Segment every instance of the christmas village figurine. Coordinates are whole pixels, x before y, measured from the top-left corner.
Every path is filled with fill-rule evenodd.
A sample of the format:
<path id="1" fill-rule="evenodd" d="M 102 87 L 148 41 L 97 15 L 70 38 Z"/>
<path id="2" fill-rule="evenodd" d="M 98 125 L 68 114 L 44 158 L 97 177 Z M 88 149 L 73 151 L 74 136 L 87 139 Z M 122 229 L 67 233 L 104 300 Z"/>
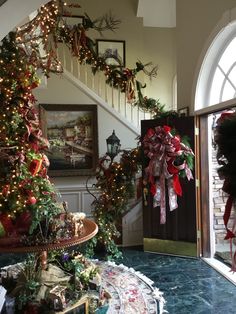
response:
<path id="1" fill-rule="evenodd" d="M 49 293 L 49 298 L 53 305 L 54 310 L 63 310 L 65 307 L 66 309 L 66 295 L 65 297 L 66 291 L 66 287 L 64 286 L 58 285 L 51 289 Z"/>
<path id="2" fill-rule="evenodd" d="M 50 262 L 46 270 L 40 268 L 35 257 L 31 257 L 23 263 L 18 264 L 5 267 L 0 272 L 2 283 L 8 291 L 5 307 L 12 313 L 36 314 L 43 313 L 45 309 L 49 310 L 53 313 L 62 311 L 66 313 L 75 304 L 80 304 L 80 300 L 87 299 L 87 304 L 91 299 L 93 305 L 97 307 L 107 305 L 109 300 L 109 295 L 101 286 L 101 276 L 99 273 L 99 269 L 96 264 L 85 258 L 81 253 L 73 252 L 70 253 L 66 252 L 57 254 L 54 252 L 53 257 L 50 257 Z"/>
<path id="3" fill-rule="evenodd" d="M 84 229 L 84 220 L 86 216 L 86 214 L 82 212 L 78 212 L 74 213 L 68 211 L 68 206 L 67 202 L 63 202 L 61 207 L 62 209 L 61 213 L 56 217 L 55 218 L 51 228 L 51 232 L 53 235 L 58 241 L 68 239 L 73 239 L 71 238 L 82 236 Z"/>
<path id="4" fill-rule="evenodd" d="M 77 212 L 79 213 L 75 213 L 71 214 L 73 215 L 74 233 L 74 236 L 77 237 L 82 235 L 83 234 L 84 226 L 83 222 L 86 216 L 86 214 L 82 212 Z"/>
<path id="5" fill-rule="evenodd" d="M 83 234 L 84 226 L 83 222 L 86 216 L 86 214 L 82 212 L 70 213 L 68 211 L 68 203 L 64 201 L 63 202 L 62 204 L 64 209 L 67 214 L 66 216 L 66 220 L 70 221 L 72 230 L 72 235 L 76 237 L 80 236 Z"/>

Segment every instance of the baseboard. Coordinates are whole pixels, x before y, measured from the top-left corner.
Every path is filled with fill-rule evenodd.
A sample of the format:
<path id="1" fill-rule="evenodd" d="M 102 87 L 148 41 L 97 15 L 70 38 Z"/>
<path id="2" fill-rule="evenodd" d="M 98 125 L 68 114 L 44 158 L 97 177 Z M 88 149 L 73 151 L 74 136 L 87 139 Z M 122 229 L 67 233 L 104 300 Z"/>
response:
<path id="1" fill-rule="evenodd" d="M 145 238 L 143 239 L 144 251 L 155 252 L 166 254 L 177 255 L 186 256 L 197 257 L 197 244 L 195 243 L 186 242 L 180 241 L 166 240 L 149 238 Z"/>

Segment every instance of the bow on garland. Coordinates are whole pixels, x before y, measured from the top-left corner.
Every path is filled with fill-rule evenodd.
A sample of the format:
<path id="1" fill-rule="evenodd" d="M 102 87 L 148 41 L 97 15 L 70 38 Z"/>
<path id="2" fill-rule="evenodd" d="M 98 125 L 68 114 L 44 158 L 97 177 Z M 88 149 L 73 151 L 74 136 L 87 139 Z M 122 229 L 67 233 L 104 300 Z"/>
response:
<path id="1" fill-rule="evenodd" d="M 193 179 L 191 170 L 193 167 L 193 160 L 194 154 L 185 139 L 186 144 L 182 143 L 179 136 L 171 134 L 171 128 L 166 125 L 162 127 L 158 126 L 153 129 L 149 129 L 144 137 L 143 141 L 144 153 L 150 160 L 145 172 L 146 178 L 150 185 L 150 190 L 153 197 L 153 206 L 155 207 L 160 206 L 160 223 L 165 225 L 166 219 L 166 197 L 165 184 L 167 179 L 168 194 L 169 198 L 169 206 L 171 211 L 178 208 L 177 199 L 177 195 L 182 196 L 182 189 L 179 180 L 179 175 L 186 176 L 188 180 Z"/>

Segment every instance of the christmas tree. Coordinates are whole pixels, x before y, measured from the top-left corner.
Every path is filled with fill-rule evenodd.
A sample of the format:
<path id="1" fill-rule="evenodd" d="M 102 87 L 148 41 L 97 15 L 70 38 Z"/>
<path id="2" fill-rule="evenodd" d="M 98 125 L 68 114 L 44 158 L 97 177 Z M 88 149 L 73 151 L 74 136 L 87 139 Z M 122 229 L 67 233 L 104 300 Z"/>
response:
<path id="1" fill-rule="evenodd" d="M 153 67 L 149 72 L 146 68 L 150 63 L 145 65 L 138 61 L 134 69 L 124 68 L 120 65 L 116 66 L 108 65 L 106 61 L 107 56 L 98 56 L 95 47 L 95 42 L 86 35 L 87 30 L 94 29 L 100 32 L 107 30 L 114 30 L 120 22 L 111 15 L 106 15 L 93 21 L 85 14 L 84 23 L 71 26 L 66 24 L 65 16 L 70 16 L 65 3 L 61 0 L 54 0 L 40 8 L 34 19 L 13 32 L 3 40 L 0 50 L 0 115 L 1 121 L 0 132 L 0 237 L 6 242 L 6 238 L 10 236 L 10 242 L 21 242 L 25 245 L 45 244 L 57 240 L 57 231 L 60 227 L 60 209 L 56 201 L 56 193 L 47 175 L 49 162 L 44 152 L 48 147 L 48 142 L 43 136 L 39 124 L 39 119 L 35 104 L 35 99 L 32 92 L 39 84 L 37 74 L 39 70 L 49 78 L 50 72 L 62 72 L 61 65 L 57 57 L 57 49 L 58 41 L 62 42 L 68 46 L 72 56 L 77 57 L 79 62 L 90 64 L 94 73 L 101 71 L 105 74 L 108 83 L 126 93 L 130 105 L 137 105 L 144 110 L 155 114 L 160 111 L 160 102 L 143 97 L 141 90 L 144 86 L 136 80 L 137 73 L 142 71 L 150 77 L 156 76 L 157 67 Z M 116 230 L 106 233 L 106 222 L 99 224 L 100 229 L 104 228 L 103 240 L 107 245 L 106 237 L 110 241 Z M 125 208 L 122 199 L 126 200 L 127 194 L 118 199 L 119 208 Z M 69 4 L 68 8 L 79 8 L 79 4 Z M 70 237 L 70 234 L 60 232 L 60 237 Z M 115 215 L 121 215 L 115 205 L 114 210 Z M 113 194 L 114 190 L 104 191 L 105 194 Z M 102 209 L 105 216 L 108 203 Z M 94 205 L 96 209 L 100 207 L 100 202 Z M 95 212 L 97 222 L 101 221 L 98 217 Z M 113 176 L 108 173 L 108 180 Z M 58 222 L 55 227 L 56 217 Z M 117 189 L 116 184 L 113 189 Z"/>
<path id="2" fill-rule="evenodd" d="M 54 188 L 47 175 L 47 170 L 49 163 L 47 156 L 43 152 L 48 146 L 48 142 L 42 135 L 39 124 L 39 119 L 38 114 L 34 106 L 35 99 L 31 91 L 37 87 L 39 83 L 34 62 L 30 62 L 24 49 L 17 46 L 15 33 L 11 33 L 3 40 L 0 52 L 0 80 L 1 84 L 0 103 L 0 116 L 1 120 L 0 131 L 0 206 L 1 213 L 0 216 L 1 227 L 0 236 L 10 236 L 14 237 L 16 241 L 22 240 L 27 242 L 34 241 L 42 243 L 47 242 L 49 238 L 50 224 L 54 216 L 58 214 L 60 210 L 56 202 Z M 21 235 L 28 236 L 23 239 Z M 34 234 L 33 238 L 30 236 Z"/>

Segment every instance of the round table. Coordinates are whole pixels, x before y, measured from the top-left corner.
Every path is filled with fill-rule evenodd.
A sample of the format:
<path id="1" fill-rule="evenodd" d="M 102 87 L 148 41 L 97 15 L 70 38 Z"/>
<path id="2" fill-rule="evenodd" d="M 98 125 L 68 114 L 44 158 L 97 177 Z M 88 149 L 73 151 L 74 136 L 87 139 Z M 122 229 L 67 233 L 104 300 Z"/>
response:
<path id="1" fill-rule="evenodd" d="M 68 239 L 63 240 L 63 239 L 59 240 L 58 242 L 45 244 L 44 245 L 26 246 L 1 246 L 0 244 L 0 253 L 40 253 L 41 259 L 42 268 L 45 269 L 47 264 L 47 251 L 70 247 L 80 244 L 87 241 L 92 238 L 97 234 L 98 230 L 97 224 L 94 222 L 88 219 L 84 219 L 83 224 L 83 231 L 81 235 L 79 236 Z"/>

